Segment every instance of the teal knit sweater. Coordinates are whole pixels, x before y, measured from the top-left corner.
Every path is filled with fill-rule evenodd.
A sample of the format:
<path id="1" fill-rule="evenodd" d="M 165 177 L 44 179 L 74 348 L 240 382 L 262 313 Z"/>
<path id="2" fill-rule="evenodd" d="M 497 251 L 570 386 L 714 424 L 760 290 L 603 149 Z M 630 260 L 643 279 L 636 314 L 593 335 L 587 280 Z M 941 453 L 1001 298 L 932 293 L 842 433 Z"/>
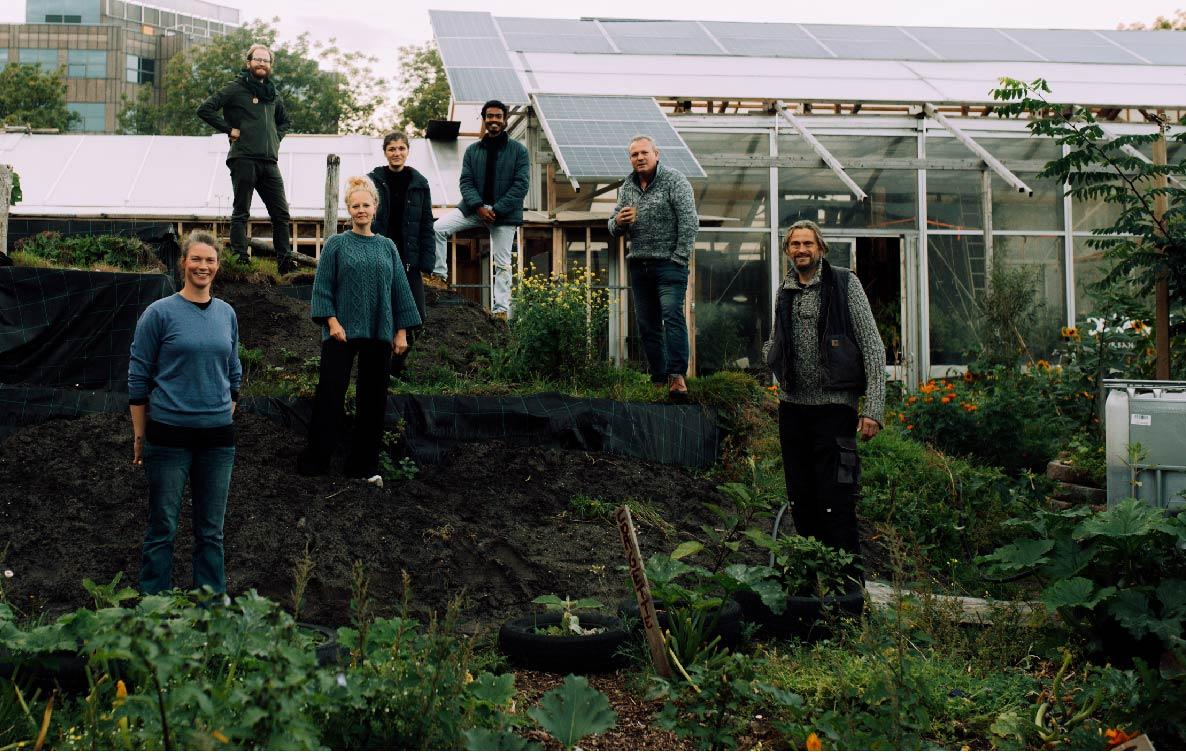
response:
<path id="1" fill-rule="evenodd" d="M 329 337 L 327 322 L 330 317 L 336 317 L 345 330 L 347 339 L 371 339 L 391 341 L 396 331 L 418 326 L 422 323 L 395 245 L 389 238 L 380 235 L 362 236 L 350 230 L 333 236 L 326 242 L 319 260 L 312 295 L 311 318 L 323 326 L 323 340 Z"/>

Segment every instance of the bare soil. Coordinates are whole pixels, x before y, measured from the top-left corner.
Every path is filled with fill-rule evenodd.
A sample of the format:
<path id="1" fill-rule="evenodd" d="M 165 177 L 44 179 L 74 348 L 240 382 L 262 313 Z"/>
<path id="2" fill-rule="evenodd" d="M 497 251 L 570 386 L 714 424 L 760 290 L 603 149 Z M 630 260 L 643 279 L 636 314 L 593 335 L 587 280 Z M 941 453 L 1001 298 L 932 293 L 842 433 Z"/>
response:
<path id="1" fill-rule="evenodd" d="M 705 502 L 722 502 L 713 484 L 682 467 L 659 465 L 611 455 L 488 443 L 461 445 L 440 465 L 423 467 L 415 477 L 380 490 L 340 478 L 303 478 L 293 471 L 304 436 L 255 414 L 238 414 L 238 450 L 225 526 L 228 589 L 233 593 L 253 588 L 291 607 L 295 563 L 308 552 L 314 563 L 300 618 L 334 626 L 348 621 L 354 561 L 363 562 L 372 595 L 383 610 L 394 610 L 401 598 L 403 570 L 410 576 L 412 607 L 420 613 L 443 609 L 452 598 L 463 597 L 463 615 L 475 628 L 527 610 L 530 599 L 545 593 L 600 598 L 608 604 L 627 592 L 621 545 L 612 521 L 577 519 L 570 507 L 572 496 L 583 495 L 613 503 L 629 499 L 649 504 L 684 536 L 641 526 L 643 552 L 668 550 L 701 524 Z M 106 582 L 122 571 L 124 583 L 135 585 L 147 505 L 143 470 L 131 467 L 131 430 L 126 412 L 53 421 L 21 430 L 0 445 L 0 557 L 15 576 L 0 582 L 9 600 L 28 613 L 60 613 L 90 603 L 81 580 Z M 308 305 L 273 286 L 236 282 L 220 284 L 215 293 L 237 308 L 243 345 L 263 350 L 265 364 L 287 366 L 320 353 L 320 330 L 308 319 Z M 429 289 L 428 324 L 409 361 L 408 382 L 446 371 L 465 377 L 476 365 L 475 343 L 502 344 L 506 325 L 447 292 Z M 186 502 L 176 543 L 174 583 L 190 586 L 192 541 Z"/>

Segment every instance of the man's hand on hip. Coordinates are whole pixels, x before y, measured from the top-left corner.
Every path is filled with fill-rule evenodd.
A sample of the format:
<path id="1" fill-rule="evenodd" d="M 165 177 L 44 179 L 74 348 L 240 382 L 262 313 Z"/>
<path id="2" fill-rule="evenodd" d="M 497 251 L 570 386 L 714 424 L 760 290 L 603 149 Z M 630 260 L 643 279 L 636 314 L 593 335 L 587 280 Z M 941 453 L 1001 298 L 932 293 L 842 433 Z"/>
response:
<path id="1" fill-rule="evenodd" d="M 875 437 L 881 428 L 880 424 L 876 421 L 867 417 L 861 416 L 858 420 L 858 424 L 857 428 L 862 440 L 867 441 Z"/>

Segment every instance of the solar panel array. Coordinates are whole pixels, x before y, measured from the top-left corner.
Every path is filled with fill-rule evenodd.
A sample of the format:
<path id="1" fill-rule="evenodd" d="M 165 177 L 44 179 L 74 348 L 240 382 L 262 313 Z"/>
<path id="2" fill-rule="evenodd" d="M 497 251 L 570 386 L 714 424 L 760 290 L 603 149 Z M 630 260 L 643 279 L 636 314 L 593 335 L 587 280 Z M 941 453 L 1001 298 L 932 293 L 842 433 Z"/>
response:
<path id="1" fill-rule="evenodd" d="M 602 179 L 609 180 L 619 179 L 633 171 L 626 152 L 631 138 L 640 133 L 653 137 L 660 154 L 661 163 L 682 173 L 689 178 L 704 178 L 705 174 L 688 147 L 671 125 L 655 101 L 651 98 L 613 96 L 587 97 L 541 94 L 535 95 L 536 111 L 551 137 L 550 141 L 569 177 L 584 180 Z"/>
<path id="2" fill-rule="evenodd" d="M 724 55 L 742 57 L 761 57 L 948 62 L 999 61 L 1128 64 L 1186 65 L 1186 36 L 1166 31 L 1107 31 L 917 27 L 822 24 L 669 21 L 581 20 L 497 18 L 508 48 L 515 51 L 605 53 L 642 54 L 665 55 Z"/>
<path id="3" fill-rule="evenodd" d="M 461 103 L 482 103 L 490 99 L 499 99 L 510 105 L 527 104 L 527 96 L 519 77 L 512 65 L 508 52 L 492 15 L 488 13 L 431 10 L 430 17 L 454 101 Z"/>

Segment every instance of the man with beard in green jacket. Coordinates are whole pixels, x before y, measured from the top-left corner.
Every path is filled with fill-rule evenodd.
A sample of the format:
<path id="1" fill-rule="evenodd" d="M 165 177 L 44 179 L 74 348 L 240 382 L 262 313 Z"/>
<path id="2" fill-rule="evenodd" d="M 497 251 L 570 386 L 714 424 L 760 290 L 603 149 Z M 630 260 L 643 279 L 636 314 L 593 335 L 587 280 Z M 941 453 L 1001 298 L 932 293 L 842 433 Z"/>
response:
<path id="1" fill-rule="evenodd" d="M 245 69 L 232 81 L 202 103 L 197 110 L 198 116 L 217 131 L 227 134 L 231 145 L 227 160 L 234 195 L 230 226 L 230 247 L 240 260 L 246 260 L 248 246 L 247 229 L 253 192 L 257 192 L 265 205 L 271 221 L 278 270 L 282 275 L 296 269 L 290 250 L 290 216 L 282 178 L 277 162 L 280 142 L 290 127 L 290 121 L 271 77 L 273 57 L 269 47 L 254 43 L 247 51 Z"/>

